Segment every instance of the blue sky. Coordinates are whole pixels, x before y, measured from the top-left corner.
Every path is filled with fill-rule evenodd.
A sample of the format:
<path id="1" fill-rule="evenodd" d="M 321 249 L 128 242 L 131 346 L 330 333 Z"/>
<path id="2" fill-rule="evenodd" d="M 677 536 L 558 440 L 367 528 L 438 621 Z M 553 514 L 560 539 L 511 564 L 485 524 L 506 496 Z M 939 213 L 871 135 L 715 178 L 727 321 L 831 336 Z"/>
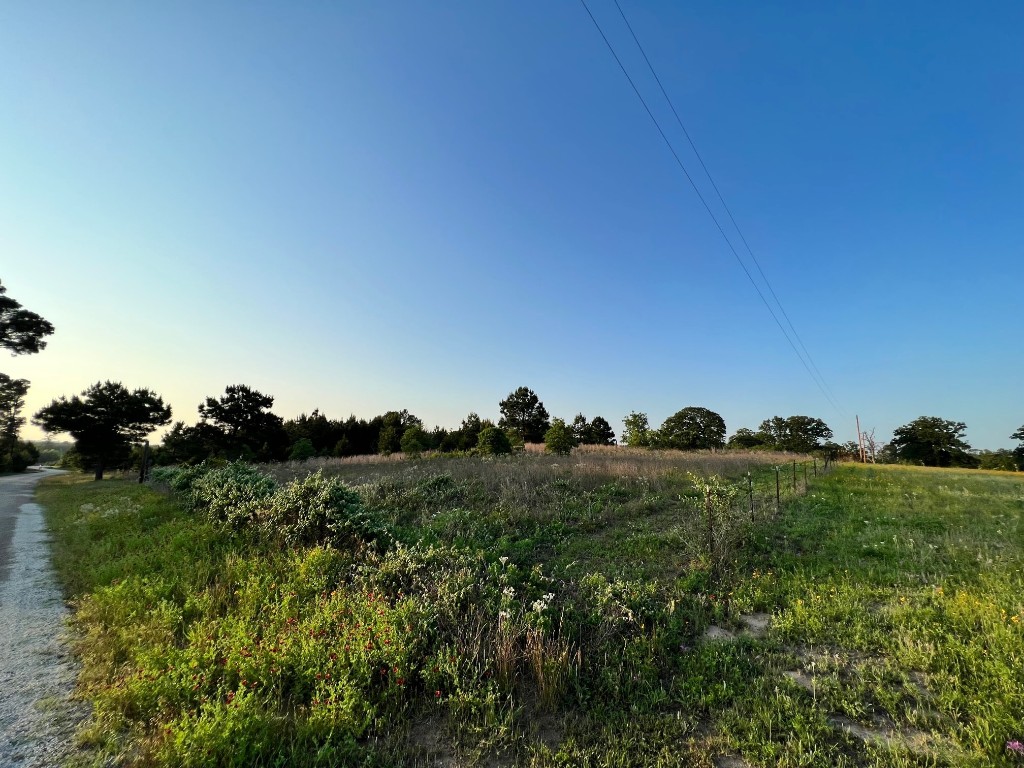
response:
<path id="1" fill-rule="evenodd" d="M 555 416 L 604 415 L 619 432 L 624 414 L 644 410 L 656 424 L 683 406 L 700 405 L 722 413 L 730 432 L 776 415 L 809 414 L 829 422 L 840 441 L 855 438 L 854 414 L 881 439 L 921 414 L 965 421 L 974 447 L 1003 448 L 1024 420 L 1019 300 L 1024 280 L 1024 58 L 1019 51 L 1024 5 L 1015 2 L 687 3 L 620 1 L 738 222 L 840 407 L 832 406 L 793 353 L 677 166 L 579 2 L 462 2 L 234 3 L 7 3 L 0 7 L 0 275 L 13 297 L 54 322 L 58 331 L 42 355 L 6 359 L 3 371 L 32 380 L 27 412 L 103 378 L 154 389 L 173 405 L 176 419 L 195 422 L 199 401 L 241 382 L 276 396 L 275 411 L 287 418 L 317 408 L 335 418 L 407 408 L 430 424 L 453 426 L 470 410 L 496 418 L 499 400 L 520 384 L 533 388 Z M 587 1 L 722 222 L 728 222 L 610 0 Z"/>

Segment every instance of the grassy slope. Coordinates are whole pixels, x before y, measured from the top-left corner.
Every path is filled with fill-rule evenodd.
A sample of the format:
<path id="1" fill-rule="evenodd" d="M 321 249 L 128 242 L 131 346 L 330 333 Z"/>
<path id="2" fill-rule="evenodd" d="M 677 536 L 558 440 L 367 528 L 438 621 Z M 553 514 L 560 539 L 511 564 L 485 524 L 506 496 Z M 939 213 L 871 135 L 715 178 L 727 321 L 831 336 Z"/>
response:
<path id="1" fill-rule="evenodd" d="M 394 764 L 480 758 L 537 765 L 709 765 L 715 753 L 742 754 L 751 764 L 790 766 L 1010 765 L 1003 743 L 1024 734 L 1024 681 L 1021 585 L 1023 481 L 1011 475 L 847 466 L 813 484 L 807 496 L 789 501 L 781 517 L 750 529 L 737 514 L 723 519 L 715 582 L 684 466 L 541 466 L 537 460 L 508 466 L 468 461 L 395 469 L 375 480 L 372 466 L 359 469 L 369 504 L 389 510 L 408 550 L 379 559 L 318 549 L 288 552 L 217 532 L 153 490 L 122 482 L 86 483 L 64 477 L 39 490 L 55 531 L 58 567 L 78 607 L 84 691 L 96 704 L 97 720 L 85 741 L 143 764 Z M 736 627 L 739 615 L 754 609 L 774 614 L 768 638 L 730 644 L 697 642 L 708 623 Z M 849 734 L 842 723 L 888 728 L 889 737 L 864 741 Z M 774 494 L 774 476 L 765 476 L 764 494 Z M 533 609 L 551 591 L 550 606 Z"/>

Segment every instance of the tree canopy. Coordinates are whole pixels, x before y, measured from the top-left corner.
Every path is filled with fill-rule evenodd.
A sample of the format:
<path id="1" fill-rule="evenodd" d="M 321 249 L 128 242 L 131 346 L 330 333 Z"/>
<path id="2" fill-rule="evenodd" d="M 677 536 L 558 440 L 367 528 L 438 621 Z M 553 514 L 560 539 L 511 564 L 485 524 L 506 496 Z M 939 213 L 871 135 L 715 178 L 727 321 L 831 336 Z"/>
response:
<path id="1" fill-rule="evenodd" d="M 639 412 L 631 412 L 624 420 L 623 443 L 630 447 L 650 447 L 652 435 L 647 414 Z"/>
<path id="2" fill-rule="evenodd" d="M 1012 451 L 1015 458 L 1017 469 L 1024 471 L 1024 425 L 1023 425 L 1011 435 L 1011 439 L 1016 439 L 1021 441 L 1019 445 Z"/>
<path id="3" fill-rule="evenodd" d="M 549 429 L 545 432 L 544 441 L 547 452 L 554 453 L 560 455 L 568 455 L 574 447 L 578 444 L 571 427 L 562 419 L 556 417 L 553 421 Z"/>
<path id="4" fill-rule="evenodd" d="M 6 289 L 0 281 L 0 347 L 10 349 L 14 355 L 37 353 L 47 346 L 44 337 L 54 334 L 54 326 L 36 313 L 23 309 L 21 304 L 6 294 Z"/>
<path id="5" fill-rule="evenodd" d="M 28 390 L 29 382 L 23 379 L 14 379 L 0 372 L 0 472 L 15 471 L 22 471 L 38 457 L 38 453 L 33 446 L 18 439 L 20 427 L 24 424 L 24 418 L 19 415 L 24 403 L 24 398 Z"/>
<path id="6" fill-rule="evenodd" d="M 724 447 L 725 443 L 726 426 L 722 417 L 717 413 L 702 407 L 686 407 L 667 418 L 657 432 L 656 443 L 658 447 L 681 450 L 716 449 Z"/>
<path id="7" fill-rule="evenodd" d="M 502 415 L 498 426 L 513 431 L 523 442 L 540 442 L 544 440 L 544 435 L 551 424 L 549 415 L 543 404 L 535 393 L 527 387 L 519 387 L 498 404 Z"/>
<path id="8" fill-rule="evenodd" d="M 748 428 L 740 428 L 727 440 L 727 447 L 734 449 L 749 449 L 764 445 L 766 441 L 764 436 Z"/>
<path id="9" fill-rule="evenodd" d="M 784 418 L 776 416 L 762 422 L 760 426 L 760 433 L 766 444 L 777 450 L 807 453 L 822 447 L 820 441 L 830 439 L 834 434 L 825 422 L 817 418 L 797 415 Z"/>
<path id="10" fill-rule="evenodd" d="M 211 433 L 225 457 L 235 459 L 241 457 L 253 458 L 265 461 L 284 458 L 290 444 L 281 418 L 270 411 L 275 399 L 245 385 L 229 385 L 221 398 L 209 397 L 197 408 L 203 422 L 215 428 L 218 433 Z"/>
<path id="11" fill-rule="evenodd" d="M 102 479 L 105 468 L 124 465 L 128 460 L 132 444 L 140 441 L 153 430 L 170 422 L 171 408 L 163 403 L 161 398 L 148 389 L 129 390 L 122 384 L 108 381 L 93 385 L 79 396 L 63 397 L 55 400 L 35 414 L 33 422 L 49 433 L 67 432 L 75 439 L 75 447 L 84 465 L 93 467 L 97 481 Z"/>
<path id="12" fill-rule="evenodd" d="M 939 467 L 974 467 L 978 465 L 978 459 L 970 453 L 971 447 L 963 438 L 963 433 L 966 429 L 965 423 L 924 416 L 894 430 L 891 446 L 895 450 L 897 461 Z"/>
<path id="13" fill-rule="evenodd" d="M 587 418 L 582 413 L 578 413 L 575 417 L 571 426 L 572 431 L 578 445 L 615 445 L 615 434 L 610 425 L 603 417 L 599 416 L 588 422 Z"/>

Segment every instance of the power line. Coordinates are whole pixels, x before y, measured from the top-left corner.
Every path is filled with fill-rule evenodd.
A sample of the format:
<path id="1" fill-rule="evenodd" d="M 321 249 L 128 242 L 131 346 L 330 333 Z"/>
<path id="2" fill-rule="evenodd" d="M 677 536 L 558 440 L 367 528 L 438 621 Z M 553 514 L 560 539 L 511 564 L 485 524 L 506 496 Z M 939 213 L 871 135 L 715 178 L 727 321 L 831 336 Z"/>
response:
<path id="1" fill-rule="evenodd" d="M 803 366 L 828 401 L 841 413 L 842 410 L 815 375 L 788 333 L 729 238 L 680 158 L 674 147 L 644 98 L 587 4 L 586 0 L 580 0 L 583 6 L 623 74 L 626 78 L 680 168 L 749 281 Z"/>
<path id="2" fill-rule="evenodd" d="M 821 383 L 832 394 L 828 385 L 795 327 L 758 260 L 718 187 L 665 88 L 622 8 L 618 0 L 613 0 L 619 13 L 676 120 L 729 218 L 787 324 Z"/>

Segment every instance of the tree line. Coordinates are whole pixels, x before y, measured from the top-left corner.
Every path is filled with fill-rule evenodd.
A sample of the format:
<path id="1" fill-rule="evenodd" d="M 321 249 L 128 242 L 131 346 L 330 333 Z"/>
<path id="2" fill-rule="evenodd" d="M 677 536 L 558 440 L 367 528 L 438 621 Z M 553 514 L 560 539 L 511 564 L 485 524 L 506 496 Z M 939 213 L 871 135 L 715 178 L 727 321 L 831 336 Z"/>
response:
<path id="1" fill-rule="evenodd" d="M 437 426 L 428 431 L 421 419 L 406 410 L 392 411 L 370 418 L 331 419 L 317 410 L 286 421 L 272 412 L 274 398 L 243 384 L 229 385 L 222 396 L 205 398 L 198 406 L 198 421 L 191 425 L 176 421 L 152 453 L 152 461 L 163 464 L 194 463 L 208 459 L 242 460 L 260 462 L 377 454 L 439 452 L 509 453 L 527 443 L 544 443 L 549 451 L 563 455 L 579 445 L 616 445 L 616 435 L 606 418 L 578 413 L 571 421 L 551 417 L 534 390 L 520 386 L 499 402 L 500 418 L 496 424 L 471 411 L 456 429 Z M 75 442 L 72 459 L 101 479 L 105 470 L 138 464 L 138 446 L 153 430 L 171 423 L 171 408 L 154 392 L 108 381 L 95 384 L 76 396 L 57 398 L 34 415 L 33 422 L 49 433 L 69 433 Z M 799 415 L 762 420 L 757 430 L 741 427 L 728 437 L 722 415 L 704 407 L 688 406 L 672 414 L 655 430 L 645 413 L 634 411 L 625 417 L 622 441 L 626 446 L 682 450 L 714 450 L 731 449 L 860 454 L 859 443 L 834 444 L 832 430 L 821 418 Z M 895 430 L 891 442 L 877 449 L 872 435 L 865 435 L 872 461 L 946 467 L 974 467 L 1024 470 L 1024 425 L 1010 436 L 1021 442 L 1014 450 L 974 451 L 964 438 L 965 424 L 936 417 L 921 417 Z M 30 382 L 0 374 L 0 471 L 21 471 L 40 457 L 37 448 L 18 437 L 25 420 L 20 414 Z M 0 346 L 17 355 L 39 353 L 54 330 L 52 324 L 11 298 L 0 283 Z"/>

